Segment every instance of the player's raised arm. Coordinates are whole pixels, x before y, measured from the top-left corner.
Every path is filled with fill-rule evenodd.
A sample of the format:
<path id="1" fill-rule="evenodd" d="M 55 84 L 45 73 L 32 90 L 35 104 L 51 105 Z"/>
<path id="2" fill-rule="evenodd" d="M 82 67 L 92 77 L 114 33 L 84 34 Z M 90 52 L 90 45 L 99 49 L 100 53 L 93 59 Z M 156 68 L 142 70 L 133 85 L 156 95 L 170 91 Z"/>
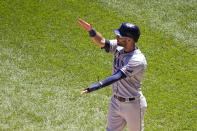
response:
<path id="1" fill-rule="evenodd" d="M 105 45 L 105 40 L 103 36 L 98 32 L 96 32 L 92 25 L 79 18 L 78 21 L 78 22 L 85 30 L 89 32 L 91 38 L 95 43 L 101 47 L 104 47 Z"/>

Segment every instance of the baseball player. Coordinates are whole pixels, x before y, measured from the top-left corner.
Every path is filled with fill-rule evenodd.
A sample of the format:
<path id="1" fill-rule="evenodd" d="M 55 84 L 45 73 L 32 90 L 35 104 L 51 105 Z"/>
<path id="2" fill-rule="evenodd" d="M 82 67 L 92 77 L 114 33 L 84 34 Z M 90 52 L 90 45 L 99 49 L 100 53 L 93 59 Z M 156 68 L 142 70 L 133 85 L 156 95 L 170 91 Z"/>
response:
<path id="1" fill-rule="evenodd" d="M 82 90 L 81 95 L 97 90 L 108 85 L 112 85 L 112 92 L 111 103 L 108 112 L 108 118 L 106 128 L 107 131 L 122 131 L 127 123 L 129 131 L 143 131 L 144 123 L 144 114 L 146 110 L 147 106 L 146 100 L 142 93 L 141 89 L 141 85 L 142 77 L 146 68 L 147 64 L 146 60 L 144 56 L 136 45 L 135 45 L 138 40 L 140 36 L 140 31 L 137 25 L 130 23 L 124 23 L 120 25 L 119 29 L 115 29 L 114 32 L 116 36 L 116 40 L 107 40 L 89 24 L 81 19 L 78 19 L 78 23 L 87 31 L 88 31 L 90 36 L 93 41 L 107 52 L 113 53 L 114 56 L 113 60 L 113 64 L 112 75 L 101 81 L 92 85 L 83 91 Z"/>

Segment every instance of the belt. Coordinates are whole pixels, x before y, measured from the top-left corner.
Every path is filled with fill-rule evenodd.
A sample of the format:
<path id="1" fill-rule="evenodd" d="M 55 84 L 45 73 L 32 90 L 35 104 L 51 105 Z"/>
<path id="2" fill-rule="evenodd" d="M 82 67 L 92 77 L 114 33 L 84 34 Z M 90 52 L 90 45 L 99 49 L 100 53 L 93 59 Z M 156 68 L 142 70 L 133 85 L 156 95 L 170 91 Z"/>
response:
<path id="1" fill-rule="evenodd" d="M 114 94 L 114 98 L 120 101 L 121 102 L 127 102 L 135 100 L 134 96 L 133 98 L 125 98 L 115 95 Z"/>

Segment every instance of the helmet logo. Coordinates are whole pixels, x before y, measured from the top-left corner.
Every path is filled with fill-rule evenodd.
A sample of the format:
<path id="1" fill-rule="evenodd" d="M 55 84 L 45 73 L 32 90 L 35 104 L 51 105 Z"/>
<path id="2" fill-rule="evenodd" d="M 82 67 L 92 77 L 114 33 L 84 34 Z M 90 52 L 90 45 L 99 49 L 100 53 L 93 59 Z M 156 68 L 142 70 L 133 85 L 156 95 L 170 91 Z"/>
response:
<path id="1" fill-rule="evenodd" d="M 135 25 L 130 23 L 126 23 L 126 26 L 131 28 L 132 27 L 136 26 Z"/>

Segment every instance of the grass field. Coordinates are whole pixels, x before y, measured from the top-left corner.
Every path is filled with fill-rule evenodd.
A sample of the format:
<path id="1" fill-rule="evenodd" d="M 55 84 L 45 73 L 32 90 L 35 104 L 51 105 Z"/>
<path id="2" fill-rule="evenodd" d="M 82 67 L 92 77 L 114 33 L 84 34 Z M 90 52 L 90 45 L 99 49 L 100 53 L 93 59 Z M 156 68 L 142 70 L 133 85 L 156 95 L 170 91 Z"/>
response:
<path id="1" fill-rule="evenodd" d="M 147 58 L 148 66 L 143 81 L 142 89 L 149 105 L 145 118 L 145 131 L 183 131 L 181 130 L 195 131 L 197 128 L 196 124 L 197 120 L 197 12 L 197 2 L 194 0 L 162 0 L 164 1 L 144 0 L 63 0 L 1 0 L 0 5 L 0 130 L 56 130 L 79 131 L 104 131 L 106 123 L 107 113 L 111 95 L 111 89 L 108 87 L 80 97 L 80 91 L 94 83 L 105 78 L 111 74 L 112 60 L 112 54 L 107 54 L 93 43 L 86 32 L 78 25 L 77 20 L 79 17 L 93 24 L 96 30 L 100 32 L 105 38 L 114 39 L 113 29 L 118 28 L 122 22 L 132 22 L 138 24 L 142 33 L 138 46 Z"/>

